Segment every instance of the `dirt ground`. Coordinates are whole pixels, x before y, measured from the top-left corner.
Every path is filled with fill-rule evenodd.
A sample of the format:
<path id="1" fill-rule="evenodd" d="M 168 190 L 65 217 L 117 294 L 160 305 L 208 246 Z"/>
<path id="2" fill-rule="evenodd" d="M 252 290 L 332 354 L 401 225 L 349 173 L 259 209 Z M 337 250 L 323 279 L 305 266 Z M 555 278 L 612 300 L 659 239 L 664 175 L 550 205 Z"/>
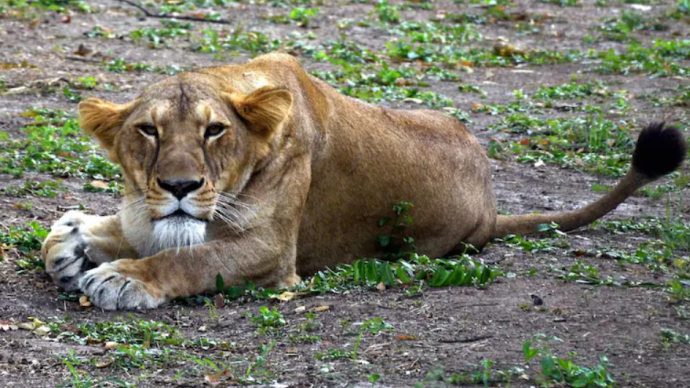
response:
<path id="1" fill-rule="evenodd" d="M 0 267 L 0 323 L 28 322 L 30 316 L 68 328 L 89 322 L 128 322 L 139 319 L 168 323 L 188 344 L 171 346 L 176 353 L 167 358 L 151 356 L 142 365 L 107 363 L 117 356 L 100 342 L 82 343 L 51 333 L 47 335 L 21 329 L 0 331 L 0 387 L 109 386 L 167 387 L 208 385 L 206 368 L 193 360 L 208 359 L 246 372 L 247 365 L 263 356 L 259 371 L 242 384 L 281 387 L 366 387 L 377 374 L 376 387 L 483 385 L 483 381 L 449 381 L 450 375 L 483 370 L 482 360 L 492 360 L 490 385 L 518 387 L 540 386 L 538 364 L 525 362 L 522 345 L 538 334 L 559 337 L 550 348 L 562 358 L 573 352 L 576 364 L 593 368 L 605 354 L 611 365 L 607 367 L 620 387 L 690 387 L 690 344 L 663 342 L 662 328 L 689 335 L 690 327 L 664 289 L 594 285 L 560 279 L 554 268 L 567 268 L 578 261 L 598 267 L 599 274 L 664 285 L 674 274 L 652 271 L 643 265 L 621 262 L 604 255 L 581 255 L 577 252 L 608 249 L 631 253 L 653 237 L 638 231 L 612 233 L 601 227 L 588 227 L 564 236 L 569 246 L 533 253 L 497 242 L 473 258 L 497 265 L 504 274 L 485 289 L 470 287 L 425 288 L 421 294 L 409 297 L 404 287 L 380 291 L 360 287 L 344 293 L 300 298 L 286 302 L 250 299 L 229 302 L 217 311 L 203 304 L 176 302 L 155 310 L 140 312 L 108 312 L 84 307 L 57 288 L 40 268 L 21 272 L 16 261 L 38 252 L 21 252 L 7 246 Z M 212 53 L 198 52 L 195 37 L 168 38 L 156 48 L 132 38 L 131 31 L 144 27 L 161 27 L 160 19 L 144 16 L 136 7 L 117 0 L 86 1 L 94 12 L 85 14 L 69 6 L 69 14 L 30 6 L 22 15 L 11 11 L 12 2 L 0 1 L 0 63 L 9 64 L 0 68 L 5 93 L 0 93 L 0 129 L 11 139 L 22 139 L 24 126 L 33 120 L 21 114 L 34 106 L 76 112 L 76 104 L 61 92 L 63 86 L 80 77 L 95 77 L 97 88 L 78 92 L 119 102 L 134 98 L 142 86 L 166 77 L 154 71 L 110 72 L 103 63 L 119 57 L 130 63 L 187 68 L 244 62 L 255 55 L 247 50 Z M 449 97 L 456 108 L 469 112 L 475 104 L 507 104 L 514 101 L 514 89 L 532 95 L 542 86 L 601 80 L 613 89 L 627 89 L 630 108 L 623 114 L 604 109 L 606 119 L 632 121 L 637 129 L 656 119 L 677 123 L 684 132 L 690 122 L 686 105 L 659 105 L 641 95 L 671 96 L 679 87 L 690 84 L 681 74 L 655 78 L 646 74 L 605 74 L 590 72 L 594 61 L 586 59 L 560 64 L 518 64 L 494 67 L 454 68 L 464 84 L 479 85 L 487 95 L 458 92 L 458 83 L 428 79 L 425 89 Z M 300 34 L 309 46 L 320 47 L 341 38 L 376 52 L 385 51 L 387 42 L 398 36 L 376 23 L 358 27 L 357 22 L 372 17 L 375 2 L 326 1 L 312 4 L 320 10 L 307 29 L 293 23 L 269 23 L 267 16 L 288 13 L 304 1 L 283 7 L 245 1 L 181 12 L 187 16 L 216 11 L 226 24 L 193 21 L 194 29 L 259 31 L 276 39 Z M 476 27 L 483 37 L 467 44 L 490 49 L 501 36 L 518 46 L 536 50 L 625 50 L 628 43 L 611 40 L 583 43 L 586 34 L 597 35 L 603 17 L 616 17 L 638 5 L 610 0 L 604 7 L 587 0 L 578 7 L 563 7 L 553 3 L 519 0 L 506 4 L 505 11 L 519 15 L 547 15 L 546 22 L 532 23 L 537 33 L 521 33 L 514 20 L 496 20 Z M 511 157 L 492 161 L 496 194 L 501 212 L 524 213 L 576 208 L 599 198 L 592 185 L 613 185 L 616 178 L 548 164 L 520 163 Z M 27 171 L 21 178 L 0 173 L 0 232 L 35 221 L 46 229 L 69 208 L 82 205 L 96 214 L 112 214 L 118 210 L 119 195 L 86 192 L 83 187 L 93 177 L 61 177 L 67 189 L 55 198 L 8 194 L 5 189 L 31 181 L 57 180 L 54 174 Z M 605 219 L 634 220 L 686 213 L 687 194 L 681 191 L 682 203 L 676 194 L 656 199 L 643 195 L 633 196 Z M 441 0 L 400 10 L 402 21 L 425 21 L 452 13 L 481 14 L 488 6 Z M 494 137 L 507 142 L 520 136 L 489 129 L 507 115 L 472 112 L 468 126 L 486 147 Z M 690 39 L 690 27 L 686 20 L 663 17 L 664 31 L 634 31 L 632 35 L 645 46 L 657 39 Z M 381 317 L 393 330 L 363 335 L 356 359 L 329 360 L 319 356 L 330 349 L 352 350 L 362 321 Z M 276 307 L 288 324 L 276 333 L 260 334 L 249 315 L 257 315 L 261 306 Z M 334 66 L 292 47 L 307 70 L 332 70 Z M 638 12 L 661 17 L 678 5 L 674 1 L 658 0 Z M 587 115 L 580 111 L 544 108 L 540 117 Z M 605 106 L 607 102 L 595 94 L 568 104 Z M 419 107 L 414 102 L 384 100 L 379 104 L 412 110 Z M 301 335 L 306 323 L 315 341 L 291 341 L 291 335 Z M 311 319 L 297 309 L 329 306 Z M 57 80 L 57 93 L 36 85 L 38 81 Z M 113 37 L 88 37 L 97 25 Z M 208 347 L 193 343 L 203 338 L 219 342 Z M 352 19 L 350 27 L 340 30 L 337 25 L 344 19 Z M 222 379 L 220 386 L 238 384 L 237 379 Z M 71 373 L 64 359 L 74 360 L 75 372 Z M 685 259 L 687 252 L 675 249 L 674 257 Z M 262 344 L 273 347 L 262 356 Z M 687 60 L 677 60 L 678 66 L 688 66 Z M 532 294 L 544 303 L 536 306 Z M 547 381 L 547 386 L 567 386 Z M 6 143 L 0 153 L 9 153 Z"/>

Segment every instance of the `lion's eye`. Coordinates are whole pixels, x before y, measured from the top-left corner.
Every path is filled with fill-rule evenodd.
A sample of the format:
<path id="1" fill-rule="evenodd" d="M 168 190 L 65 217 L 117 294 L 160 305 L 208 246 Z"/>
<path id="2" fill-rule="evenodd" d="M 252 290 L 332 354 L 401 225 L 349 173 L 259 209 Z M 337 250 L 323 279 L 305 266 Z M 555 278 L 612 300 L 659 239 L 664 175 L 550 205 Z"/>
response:
<path id="1" fill-rule="evenodd" d="M 137 125 L 137 129 L 145 135 L 149 136 L 156 137 L 158 136 L 158 132 L 157 127 L 151 124 L 144 123 L 142 124 Z"/>
<path id="2" fill-rule="evenodd" d="M 212 123 L 206 128 L 205 135 L 204 135 L 206 138 L 213 137 L 217 136 L 221 134 L 225 131 L 226 127 L 223 123 Z"/>

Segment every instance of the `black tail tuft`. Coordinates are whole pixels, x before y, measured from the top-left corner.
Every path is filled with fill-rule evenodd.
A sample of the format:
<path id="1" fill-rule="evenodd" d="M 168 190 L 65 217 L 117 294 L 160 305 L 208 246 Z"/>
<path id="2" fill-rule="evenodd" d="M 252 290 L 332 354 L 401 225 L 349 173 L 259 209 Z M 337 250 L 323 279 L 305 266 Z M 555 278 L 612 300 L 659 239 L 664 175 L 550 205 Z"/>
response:
<path id="1" fill-rule="evenodd" d="M 633 154 L 632 165 L 635 171 L 646 175 L 650 178 L 655 179 L 672 172 L 678 168 L 686 157 L 687 145 L 681 132 L 674 127 L 670 126 L 665 127 L 665 122 L 659 122 L 657 123 L 652 123 L 643 130 L 639 137 Z"/>

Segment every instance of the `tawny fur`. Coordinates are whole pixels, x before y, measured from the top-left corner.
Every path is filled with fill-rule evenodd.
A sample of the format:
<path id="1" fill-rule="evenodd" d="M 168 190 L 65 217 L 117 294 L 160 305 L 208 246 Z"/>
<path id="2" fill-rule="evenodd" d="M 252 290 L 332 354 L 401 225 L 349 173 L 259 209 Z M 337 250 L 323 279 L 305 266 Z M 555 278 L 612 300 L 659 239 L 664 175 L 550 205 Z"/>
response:
<path id="1" fill-rule="evenodd" d="M 90 98 L 80 104 L 80 121 L 86 131 L 95 135 L 113 160 L 121 164 L 125 179 L 123 210 L 116 216 L 97 219 L 66 214 L 62 224 L 82 220 L 76 231 L 64 226 L 53 231 L 44 245 L 46 266 L 60 285 L 73 287 L 76 279 L 58 268 L 75 255 L 73 245 L 82 244 L 89 262 L 110 263 L 80 274 L 79 287 L 99 305 L 108 309 L 153 307 L 173 298 L 208 291 L 215 288 L 216 275 L 221 274 L 227 284 L 244 284 L 248 280 L 260 286 L 283 287 L 297 283 L 302 275 L 365 257 L 380 256 L 375 240 L 381 231 L 376 222 L 389 214 L 392 205 L 401 201 L 414 202 L 412 235 L 419 252 L 433 256 L 447 255 L 466 243 L 482 248 L 491 238 L 511 233 L 534 233 L 538 224 L 555 221 L 566 231 L 584 225 L 606 214 L 643 185 L 658 177 L 632 170 L 613 191 L 585 209 L 558 214 L 498 217 L 491 181 L 491 169 L 486 153 L 466 128 L 456 120 L 429 110 L 401 111 L 372 106 L 342 95 L 326 84 L 308 75 L 292 56 L 271 53 L 245 64 L 208 68 L 192 73 L 183 73 L 148 87 L 137 100 L 121 105 Z M 152 241 L 154 221 L 170 213 L 175 206 L 206 222 L 204 242 L 191 245 Z M 177 203 L 157 182 L 175 179 L 203 181 L 203 186 Z M 204 130 L 212 120 L 221 121 L 228 129 L 216 138 L 204 139 Z M 136 128 L 146 121 L 158 127 L 158 137 L 147 136 Z"/>

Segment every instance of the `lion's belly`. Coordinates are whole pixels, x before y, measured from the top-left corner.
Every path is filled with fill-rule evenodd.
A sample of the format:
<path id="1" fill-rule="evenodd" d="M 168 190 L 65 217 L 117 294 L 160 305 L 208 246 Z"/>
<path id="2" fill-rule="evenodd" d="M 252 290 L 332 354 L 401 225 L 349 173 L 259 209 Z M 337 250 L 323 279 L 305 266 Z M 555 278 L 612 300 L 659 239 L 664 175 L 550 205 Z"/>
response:
<path id="1" fill-rule="evenodd" d="M 377 236 L 391 234 L 392 221 L 379 228 L 378 223 L 382 218 L 395 216 L 392 207 L 402 201 L 411 202 L 415 205 L 409 212 L 413 219 L 413 226 L 404 231 L 405 235 L 413 237 L 418 253 L 442 257 L 465 240 L 482 245 L 487 241 L 495 223 L 496 209 L 490 181 L 490 166 L 483 150 L 474 140 L 460 137 L 436 140 L 434 134 L 425 133 L 424 137 L 410 136 L 386 138 L 390 133 L 361 132 L 356 142 L 341 139 L 329 149 L 330 157 L 313 169 L 311 187 L 301 222 L 298 244 L 298 273 L 306 274 L 344 262 L 351 262 L 363 257 L 377 257 L 383 255 L 377 244 Z"/>

